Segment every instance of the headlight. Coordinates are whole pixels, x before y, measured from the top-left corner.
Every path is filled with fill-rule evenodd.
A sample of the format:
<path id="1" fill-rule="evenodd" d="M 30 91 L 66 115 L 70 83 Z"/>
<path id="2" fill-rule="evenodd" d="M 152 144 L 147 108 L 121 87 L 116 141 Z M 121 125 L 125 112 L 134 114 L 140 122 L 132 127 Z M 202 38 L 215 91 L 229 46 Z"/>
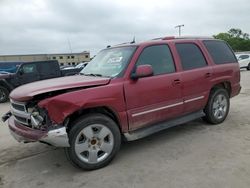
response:
<path id="1" fill-rule="evenodd" d="M 34 110 L 31 114 L 31 124 L 33 128 L 40 128 L 41 127 L 43 122 L 44 122 L 44 118 L 42 117 L 38 111 Z"/>

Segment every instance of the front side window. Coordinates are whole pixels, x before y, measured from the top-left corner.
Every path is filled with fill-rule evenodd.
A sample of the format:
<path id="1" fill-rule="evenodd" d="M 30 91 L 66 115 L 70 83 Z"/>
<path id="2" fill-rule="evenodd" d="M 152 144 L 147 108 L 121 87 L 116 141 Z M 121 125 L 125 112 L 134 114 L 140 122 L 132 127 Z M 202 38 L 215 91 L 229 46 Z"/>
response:
<path id="1" fill-rule="evenodd" d="M 23 73 L 27 74 L 32 73 L 36 73 L 37 71 L 36 65 L 34 64 L 25 64 L 27 65 L 23 65 L 21 68 L 23 72 Z"/>
<path id="2" fill-rule="evenodd" d="M 197 68 L 205 67 L 207 64 L 205 59 L 200 49 L 196 44 L 188 43 L 179 43 L 175 45 L 178 53 L 180 57 L 181 63 L 184 70 L 189 70 Z"/>
<path id="3" fill-rule="evenodd" d="M 175 72 L 175 67 L 174 63 L 169 47 L 166 45 L 156 45 L 152 46 L 146 47 L 140 55 L 138 59 L 136 64 L 137 66 L 142 65 L 150 65 L 152 66 L 154 75 L 158 75 L 163 74 Z"/>
<path id="4" fill-rule="evenodd" d="M 228 43 L 222 42 L 224 41 L 209 40 L 207 41 L 203 41 L 204 44 L 211 56 L 215 64 L 236 63 L 234 62 L 238 62 L 237 61 L 233 52 L 227 44 Z"/>
<path id="5" fill-rule="evenodd" d="M 133 46 L 131 47 L 123 47 L 111 48 L 103 50 L 96 55 L 95 58 L 90 61 L 87 65 L 81 72 L 80 74 L 98 76 L 111 77 L 115 77 L 119 75 L 127 66 L 136 48 L 137 47 Z"/>

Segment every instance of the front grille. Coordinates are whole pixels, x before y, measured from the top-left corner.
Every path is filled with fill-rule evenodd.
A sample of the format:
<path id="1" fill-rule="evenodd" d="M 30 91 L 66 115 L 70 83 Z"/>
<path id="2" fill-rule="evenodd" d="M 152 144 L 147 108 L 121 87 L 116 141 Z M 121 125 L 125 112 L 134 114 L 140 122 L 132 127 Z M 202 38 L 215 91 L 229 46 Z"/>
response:
<path id="1" fill-rule="evenodd" d="M 26 126 L 29 126 L 30 128 L 30 113 L 27 112 L 26 108 L 26 104 L 22 102 L 18 102 L 11 100 L 11 111 L 16 121 Z"/>
<path id="2" fill-rule="evenodd" d="M 13 108 L 20 111 L 24 111 L 25 113 L 26 110 L 24 105 L 16 104 L 17 103 L 13 103 L 11 104 Z"/>

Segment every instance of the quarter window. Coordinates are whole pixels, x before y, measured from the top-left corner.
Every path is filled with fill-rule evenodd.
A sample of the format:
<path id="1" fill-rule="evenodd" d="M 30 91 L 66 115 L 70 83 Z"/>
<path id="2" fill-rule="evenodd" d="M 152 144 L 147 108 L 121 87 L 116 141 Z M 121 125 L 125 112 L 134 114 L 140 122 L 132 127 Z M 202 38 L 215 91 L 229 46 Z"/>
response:
<path id="1" fill-rule="evenodd" d="M 210 41 L 205 41 L 203 42 L 208 51 L 212 57 L 213 60 L 215 64 L 219 64 L 232 63 L 237 62 L 237 61 L 234 54 L 230 48 L 225 42 L 221 41 L 212 40 Z"/>
<path id="2" fill-rule="evenodd" d="M 197 45 L 189 43 L 181 43 L 177 44 L 176 43 L 176 47 L 181 60 L 181 63 L 184 70 L 188 70 L 198 68 L 205 67 L 207 64 L 205 59 L 201 51 Z"/>
<path id="3" fill-rule="evenodd" d="M 156 46 L 152 46 L 145 48 L 139 57 L 136 64 L 137 66 L 140 65 L 147 65 L 145 64 L 151 65 L 153 69 L 154 75 L 158 75 L 162 74 L 175 72 L 175 67 L 174 63 L 169 47 L 166 45 L 154 45 Z"/>

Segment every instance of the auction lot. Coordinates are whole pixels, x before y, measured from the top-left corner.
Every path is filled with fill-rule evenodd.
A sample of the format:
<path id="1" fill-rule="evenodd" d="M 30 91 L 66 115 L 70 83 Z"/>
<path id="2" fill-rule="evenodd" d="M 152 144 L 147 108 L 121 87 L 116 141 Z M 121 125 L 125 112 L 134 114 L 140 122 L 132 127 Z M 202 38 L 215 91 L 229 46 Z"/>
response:
<path id="1" fill-rule="evenodd" d="M 183 187 L 198 188 L 205 187 L 209 188 L 214 187 L 241 187 L 249 188 L 250 184 L 250 85 L 250 71 L 243 70 L 241 73 L 241 81 L 242 89 L 241 94 L 231 100 L 231 107 L 229 115 L 225 122 L 219 125 L 212 126 L 207 124 L 200 120 L 172 128 L 140 140 L 123 144 L 121 149 L 117 156 L 110 165 L 102 169 L 94 171 L 83 171 L 72 166 L 67 160 L 62 149 L 55 148 L 38 143 L 22 144 L 17 142 L 11 137 L 6 123 L 0 122 L 0 187 L 9 188 L 22 187 L 20 188 L 47 187 L 69 187 L 73 188 L 78 187 L 107 187 L 111 188 L 124 187 Z M 0 104 L 0 115 L 8 111 L 9 107 L 9 103 Z"/>

